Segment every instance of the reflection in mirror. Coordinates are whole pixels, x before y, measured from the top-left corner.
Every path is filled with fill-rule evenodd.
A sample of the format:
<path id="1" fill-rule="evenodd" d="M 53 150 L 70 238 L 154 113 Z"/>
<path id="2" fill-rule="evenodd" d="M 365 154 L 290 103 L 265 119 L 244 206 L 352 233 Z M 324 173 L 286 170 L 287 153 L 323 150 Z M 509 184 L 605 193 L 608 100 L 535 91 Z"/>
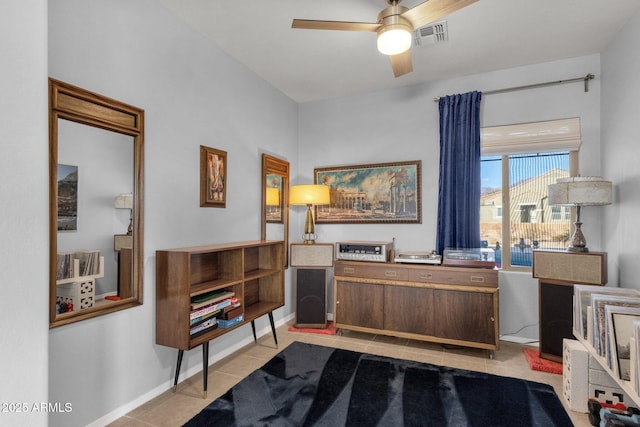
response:
<path id="1" fill-rule="evenodd" d="M 142 241 L 143 111 L 111 99 L 50 79 L 50 226 L 51 244 L 50 326 L 54 327 L 142 304 Z"/>
<path id="2" fill-rule="evenodd" d="M 262 154 L 262 217 L 261 222 L 262 226 L 261 239 L 278 240 L 283 240 L 285 248 L 284 258 L 285 268 L 288 266 L 288 224 L 289 212 L 288 205 L 289 183 L 289 164 L 288 162 L 266 154 Z"/>
<path id="3" fill-rule="evenodd" d="M 103 260 L 103 266 L 98 266 L 97 271 L 102 267 L 104 273 L 94 279 L 94 293 L 96 301 L 104 299 L 104 296 L 119 295 L 118 286 L 127 287 L 126 291 L 130 296 L 131 292 L 132 277 L 127 277 L 120 283 L 118 273 L 120 251 L 115 250 L 114 235 L 126 235 L 131 211 L 125 206 L 132 206 L 133 182 L 133 137 L 64 120 L 58 120 L 58 186 L 59 192 L 57 253 L 63 254 L 84 251 L 98 251 Z M 71 181 L 76 188 L 74 199 L 75 206 L 63 206 L 62 189 Z M 121 197 L 123 209 L 115 208 L 114 196 L 120 193 L 130 193 L 131 201 L 126 197 Z M 63 209 L 71 214 L 73 225 L 61 224 Z M 71 284 L 58 287 L 57 305 L 64 294 L 61 290 L 73 288 Z M 131 251 L 132 241 L 126 245 Z"/>

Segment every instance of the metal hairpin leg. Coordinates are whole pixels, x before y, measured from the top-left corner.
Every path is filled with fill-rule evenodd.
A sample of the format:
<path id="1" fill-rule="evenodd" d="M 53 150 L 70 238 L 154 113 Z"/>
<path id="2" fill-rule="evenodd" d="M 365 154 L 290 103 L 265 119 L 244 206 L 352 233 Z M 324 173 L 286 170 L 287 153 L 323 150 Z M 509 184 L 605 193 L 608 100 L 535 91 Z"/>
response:
<path id="1" fill-rule="evenodd" d="M 268 315 L 272 331 L 272 332 L 276 346 L 277 348 L 278 344 L 275 326 L 272 312 L 269 312 Z"/>
<path id="2" fill-rule="evenodd" d="M 208 370 L 209 348 L 209 341 L 206 342 L 202 344 L 203 354 L 203 398 L 207 397 Z"/>
<path id="3" fill-rule="evenodd" d="M 177 386 L 180 370 L 183 357 L 184 353 L 184 350 L 179 350 L 178 352 L 178 356 L 177 361 L 176 370 L 174 378 L 173 392 L 177 392 Z"/>
<path id="4" fill-rule="evenodd" d="M 256 333 L 255 324 L 254 320 L 251 321 L 251 325 L 254 341 L 255 342 L 257 343 L 257 338 Z"/>
<path id="5" fill-rule="evenodd" d="M 203 398 L 207 397 L 208 371 L 209 345 L 208 341 L 202 344 L 203 355 Z M 184 350 L 179 350 L 178 355 L 175 374 L 174 379 L 173 392 L 177 392 L 177 385 L 182 361 L 184 354 Z"/>

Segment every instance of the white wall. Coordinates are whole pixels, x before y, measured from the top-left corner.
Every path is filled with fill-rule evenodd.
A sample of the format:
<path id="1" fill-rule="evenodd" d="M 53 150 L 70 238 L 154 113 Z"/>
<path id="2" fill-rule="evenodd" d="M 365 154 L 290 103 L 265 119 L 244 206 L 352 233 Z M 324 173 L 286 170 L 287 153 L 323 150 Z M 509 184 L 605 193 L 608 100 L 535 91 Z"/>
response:
<path id="1" fill-rule="evenodd" d="M 481 74 L 398 89 L 301 104 L 299 113 L 300 141 L 299 175 L 292 178 L 292 183 L 312 183 L 314 168 L 341 165 L 352 165 L 410 160 L 422 160 L 422 224 L 381 225 L 361 224 L 322 224 L 315 226 L 321 240 L 329 241 L 352 240 L 390 240 L 396 237 L 396 248 L 407 251 L 429 251 L 435 248 L 438 182 L 439 146 L 438 104 L 433 101 L 434 97 L 474 90 L 482 91 L 585 76 L 589 73 L 596 74 L 596 79 L 590 82 L 590 90 L 585 94 L 582 82 L 536 89 L 484 96 L 481 109 L 481 126 L 491 126 L 574 117 L 581 118 L 582 145 L 580 152 L 580 173 L 584 175 L 600 175 L 599 153 L 600 103 L 600 67 L 599 54 L 578 58 Z M 501 333 L 509 333 L 529 324 L 531 317 L 537 317 L 537 304 L 531 300 L 525 311 L 515 312 L 501 310 Z M 599 230 L 601 213 L 598 208 L 583 210 L 583 229 L 592 250 L 603 250 Z M 500 286 L 531 286 L 531 279 L 516 275 Z M 303 227 L 303 216 L 299 214 L 294 217 L 292 236 Z M 513 303 L 502 293 L 499 304 L 504 308 Z M 527 328 L 532 334 L 524 337 L 537 338 L 537 328 Z"/>
<path id="2" fill-rule="evenodd" d="M 603 175 L 614 183 L 614 197 L 612 205 L 604 207 L 603 238 L 608 254 L 609 282 L 625 287 L 640 289 L 640 264 L 638 260 L 640 252 L 640 232 L 637 219 L 640 208 L 640 170 L 638 166 L 640 159 L 640 83 L 637 78 L 640 74 L 640 56 L 636 54 L 640 38 L 640 13 L 636 13 L 602 55 L 603 94 L 602 99 L 602 139 L 601 154 L 603 161 Z"/>
<path id="3" fill-rule="evenodd" d="M 483 74 L 406 88 L 304 104 L 297 106 L 187 28 L 151 0 L 107 1 L 58 0 L 50 5 L 49 75 L 146 109 L 144 306 L 54 329 L 50 334 L 50 369 L 49 401 L 73 402 L 73 413 L 52 415 L 49 424 L 71 426 L 105 422 L 169 387 L 175 362 L 176 350 L 154 345 L 155 250 L 186 245 L 252 239 L 259 237 L 259 168 L 261 151 L 277 154 L 292 162 L 292 184 L 313 182 L 313 167 L 420 159 L 423 163 L 423 223 L 414 225 L 318 225 L 321 241 L 398 238 L 398 247 L 405 250 L 428 250 L 434 248 L 438 149 L 437 106 L 432 97 L 472 90 L 485 90 L 596 74 L 589 93 L 583 93 L 581 83 L 484 97 L 481 123 L 486 126 L 569 117 L 582 117 L 583 146 L 580 158 L 582 174 L 600 174 L 619 182 L 614 206 L 584 210 L 584 228 L 591 250 L 608 250 L 623 284 L 634 286 L 639 267 L 632 265 L 639 248 L 630 215 L 638 203 L 638 174 L 635 170 L 638 105 L 630 98 L 640 90 L 634 79 L 640 67 L 631 54 L 638 39 L 637 14 L 605 54 L 603 71 L 607 92 L 603 100 L 603 171 L 600 166 L 600 63 L 598 55 Z M 25 300 L 29 291 L 39 327 L 21 322 L 20 309 L 3 311 L 1 321 L 6 343 L 1 353 L 12 367 L 2 386 L 3 400 L 47 400 L 47 293 L 48 271 L 46 129 L 46 2 L 31 0 L 12 0 L 0 13 L 3 38 L 2 57 L 16 66 L 1 69 L 3 86 L 2 111 L 18 119 L 0 127 L 2 147 L 3 200 L 20 200 L 6 207 L 11 224 L 2 223 L 2 260 L 17 252 L 32 254 L 28 260 L 13 261 L 0 269 L 2 300 Z M 198 208 L 198 145 L 203 144 L 229 152 L 229 181 L 227 209 Z M 537 305 L 532 298 L 531 279 L 525 275 L 501 274 L 501 328 L 502 333 L 514 332 L 536 318 Z M 250 331 L 241 329 L 211 343 L 212 356 L 250 339 Z M 293 242 L 302 229 L 304 211 L 293 209 L 291 232 Z M 183 372 L 200 368 L 200 351 L 192 351 L 184 361 Z M 33 414 L 12 424 L 44 425 L 43 414 Z M 287 307 L 276 314 L 276 319 L 292 313 L 290 278 L 287 274 Z M 601 216 L 612 222 L 600 236 Z M 43 295 L 32 292 L 39 285 Z"/>
<path id="4" fill-rule="evenodd" d="M 33 426 L 46 425 L 47 413 L 34 410 L 34 405 L 47 404 L 48 338 L 48 183 L 47 66 L 46 56 L 47 18 L 47 2 L 43 0 L 4 0 L 0 6 L 0 54 L 3 64 L 0 68 L 0 113 L 3 118 L 0 127 L 0 194 L 1 203 L 0 238 L 0 299 L 4 307 L 0 312 L 0 334 L 2 338 L 0 353 L 3 369 L 0 385 L 0 402 L 20 405 L 7 408 L 15 412 L 0 412 L 0 424 L 15 426 Z"/>
<path id="5" fill-rule="evenodd" d="M 69 414 L 53 414 L 49 421 L 52 426 L 102 425 L 168 388 L 173 378 L 177 350 L 155 345 L 155 250 L 177 247 L 260 239 L 261 153 L 267 152 L 292 161 L 297 157 L 297 105 L 186 26 L 153 0 L 100 0 L 89 2 L 82 0 L 57 0 L 49 5 L 49 73 L 52 77 L 145 109 L 144 302 L 142 306 L 51 330 L 49 356 L 51 362 L 49 394 L 52 400 L 73 402 L 74 411 Z M 225 150 L 228 154 L 227 208 L 199 208 L 199 145 Z M 211 342 L 210 355 L 213 360 L 252 340 L 250 327 L 246 326 Z M 202 368 L 200 348 L 185 354 L 181 379 Z M 287 306 L 275 312 L 276 322 L 293 312 L 289 269 L 287 276 Z M 259 332 L 267 332 L 267 318 L 256 321 Z"/>

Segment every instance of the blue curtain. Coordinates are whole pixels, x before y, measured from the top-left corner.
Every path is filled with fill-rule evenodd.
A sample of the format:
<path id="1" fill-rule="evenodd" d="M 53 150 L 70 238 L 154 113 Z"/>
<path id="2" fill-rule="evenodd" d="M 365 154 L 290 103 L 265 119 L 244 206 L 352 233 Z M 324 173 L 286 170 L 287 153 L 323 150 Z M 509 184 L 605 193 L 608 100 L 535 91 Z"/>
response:
<path id="1" fill-rule="evenodd" d="M 480 164 L 481 158 L 480 135 L 480 108 L 482 93 L 475 91 L 469 93 L 447 96 L 439 98 L 440 128 L 440 163 L 436 251 L 440 254 L 447 248 L 480 248 Z"/>

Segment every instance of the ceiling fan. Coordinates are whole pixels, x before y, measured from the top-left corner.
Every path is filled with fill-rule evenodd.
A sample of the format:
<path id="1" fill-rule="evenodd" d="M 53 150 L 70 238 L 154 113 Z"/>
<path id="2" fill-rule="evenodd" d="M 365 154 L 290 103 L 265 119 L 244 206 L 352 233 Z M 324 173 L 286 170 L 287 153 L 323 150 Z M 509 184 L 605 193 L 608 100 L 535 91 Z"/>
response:
<path id="1" fill-rule="evenodd" d="M 308 29 L 354 31 L 377 32 L 377 47 L 380 52 L 389 56 L 395 78 L 411 72 L 413 68 L 410 51 L 413 30 L 437 20 L 473 3 L 479 0 L 429 0 L 410 9 L 398 4 L 403 0 L 385 0 L 390 5 L 379 13 L 375 23 L 294 19 L 291 28 Z"/>

